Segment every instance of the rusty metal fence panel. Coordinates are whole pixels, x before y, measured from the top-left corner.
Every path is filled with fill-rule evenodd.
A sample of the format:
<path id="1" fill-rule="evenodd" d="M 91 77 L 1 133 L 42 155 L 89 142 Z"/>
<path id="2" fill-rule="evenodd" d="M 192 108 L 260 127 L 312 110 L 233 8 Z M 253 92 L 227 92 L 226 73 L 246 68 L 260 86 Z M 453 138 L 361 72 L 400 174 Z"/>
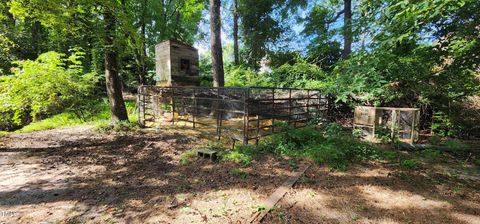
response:
<path id="1" fill-rule="evenodd" d="M 138 92 L 139 125 L 143 127 L 159 127 L 165 125 L 182 125 L 194 128 L 204 128 L 217 137 L 227 137 L 247 144 L 251 141 L 258 142 L 259 138 L 281 131 L 281 125 L 289 125 L 296 128 L 303 127 L 313 119 L 326 120 L 328 115 L 330 100 L 320 90 L 313 90 L 282 88 L 265 88 L 257 87 L 239 88 L 231 87 L 221 88 L 199 87 L 174 87 L 140 86 Z"/>

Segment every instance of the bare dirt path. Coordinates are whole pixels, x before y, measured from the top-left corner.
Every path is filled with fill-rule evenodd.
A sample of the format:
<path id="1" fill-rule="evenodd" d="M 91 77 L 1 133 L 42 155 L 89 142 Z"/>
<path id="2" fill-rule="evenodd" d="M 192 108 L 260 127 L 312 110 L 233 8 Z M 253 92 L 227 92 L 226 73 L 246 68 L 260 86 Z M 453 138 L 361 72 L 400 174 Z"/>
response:
<path id="1" fill-rule="evenodd" d="M 402 168 L 397 164 L 378 162 L 363 163 L 352 166 L 346 171 L 333 171 L 323 167 L 315 167 L 307 170 L 303 181 L 297 184 L 282 200 L 276 209 L 274 209 L 264 221 L 264 223 L 376 223 L 383 224 L 406 223 L 429 223 L 480 224 L 480 185 L 478 168 L 470 167 L 452 167 L 455 162 L 447 159 L 438 161 L 429 161 L 422 164 L 420 168 L 412 170 Z M 459 175 L 463 173 L 468 173 L 472 171 L 470 175 Z"/>
<path id="2" fill-rule="evenodd" d="M 262 209 L 260 204 L 295 172 L 287 160 L 267 154 L 254 159 L 251 165 L 246 166 L 225 162 L 214 162 L 197 158 L 187 165 L 180 164 L 182 153 L 200 145 L 201 133 L 189 133 L 179 130 L 167 130 L 155 133 L 103 134 L 95 132 L 89 125 L 23 134 L 14 134 L 0 139 L 0 222 L 11 223 L 242 223 L 251 218 L 254 213 Z M 262 223 L 468 223 L 475 224 L 480 223 L 480 176 L 477 168 L 449 157 L 441 157 L 434 161 L 418 159 L 421 163 L 418 169 L 411 170 L 402 168 L 398 163 L 383 161 L 355 164 L 345 171 L 334 171 L 322 166 L 311 166 L 295 185 L 265 218 Z"/>
<path id="3" fill-rule="evenodd" d="M 21 134 L 14 134 L 1 139 L 0 154 L 0 222 L 15 223 L 192 223 L 235 223 L 247 219 L 258 210 L 258 204 L 266 197 L 292 173 L 286 162 L 269 156 L 262 157 L 260 161 L 254 160 L 251 166 L 245 167 L 224 162 L 216 163 L 202 159 L 197 159 L 188 165 L 181 165 L 179 161 L 182 153 L 198 144 L 194 135 L 187 136 L 173 132 L 128 135 L 95 133 L 87 126 L 69 128 Z M 248 175 L 240 177 L 231 173 L 234 168 L 240 169 Z"/>

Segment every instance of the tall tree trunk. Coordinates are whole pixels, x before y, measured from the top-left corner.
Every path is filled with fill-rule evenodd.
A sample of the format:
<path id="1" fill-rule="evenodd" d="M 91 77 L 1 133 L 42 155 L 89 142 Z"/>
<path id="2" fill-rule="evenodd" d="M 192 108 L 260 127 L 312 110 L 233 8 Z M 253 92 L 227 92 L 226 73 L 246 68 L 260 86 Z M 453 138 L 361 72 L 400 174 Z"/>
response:
<path id="1" fill-rule="evenodd" d="M 239 65 L 240 63 L 239 53 L 238 38 L 238 0 L 233 0 L 233 43 L 234 57 L 234 61 L 235 65 Z"/>
<path id="2" fill-rule="evenodd" d="M 139 68 L 140 66 L 139 73 L 139 81 L 141 85 L 146 85 L 147 83 L 146 79 L 147 73 L 147 68 L 146 61 L 147 57 L 146 46 L 146 15 L 148 0 L 143 0 L 142 10 L 141 27 L 141 41 L 142 43 L 139 56 L 140 62 Z"/>
<path id="3" fill-rule="evenodd" d="M 353 36 L 352 31 L 352 4 L 351 0 L 344 0 L 344 25 L 343 29 L 344 41 L 344 48 L 342 54 L 342 58 L 346 59 L 350 56 L 352 49 Z"/>
<path id="4" fill-rule="evenodd" d="M 128 117 L 122 94 L 122 88 L 120 78 L 118 74 L 117 54 L 114 48 L 114 42 L 116 26 L 116 19 L 113 13 L 110 9 L 106 8 L 104 13 L 104 17 L 105 25 L 104 24 L 105 36 L 104 40 L 105 48 L 105 72 L 106 86 L 110 107 L 112 114 L 112 122 L 115 122 L 128 120 Z"/>
<path id="5" fill-rule="evenodd" d="M 211 41 L 212 64 L 213 70 L 213 81 L 214 87 L 224 87 L 224 72 L 222 51 L 221 36 L 221 25 L 220 12 L 221 0 L 210 0 L 210 19 Z"/>

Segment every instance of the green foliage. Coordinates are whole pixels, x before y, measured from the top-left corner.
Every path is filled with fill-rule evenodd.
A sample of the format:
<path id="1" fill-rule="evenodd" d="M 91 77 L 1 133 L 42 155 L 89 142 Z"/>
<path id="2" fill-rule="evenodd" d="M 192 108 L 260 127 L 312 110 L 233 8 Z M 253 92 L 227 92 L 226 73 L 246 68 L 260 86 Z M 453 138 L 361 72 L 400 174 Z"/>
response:
<path id="1" fill-rule="evenodd" d="M 305 27 L 302 34 L 308 38 L 312 38 L 308 46 L 308 50 L 307 61 L 311 63 L 315 64 L 324 70 L 330 71 L 333 67 L 341 58 L 341 50 L 340 43 L 336 40 L 332 40 L 337 32 L 329 28 L 330 23 L 334 20 L 336 10 L 328 7 L 329 6 L 317 4 L 313 6 L 308 17 L 304 19 L 305 23 Z"/>
<path id="2" fill-rule="evenodd" d="M 48 118 L 44 119 L 43 120 L 31 123 L 28 125 L 17 131 L 18 132 L 30 132 L 37 131 L 46 130 L 63 127 L 77 125 L 85 123 L 74 114 L 69 112 L 65 112 L 65 113 L 58 114 Z"/>
<path id="3" fill-rule="evenodd" d="M 469 151 L 469 147 L 458 140 L 452 139 L 454 140 L 448 140 L 444 143 L 445 145 L 449 150 L 452 153 L 457 156 L 464 157 L 468 155 Z"/>
<path id="4" fill-rule="evenodd" d="M 433 116 L 433 121 L 431 129 L 432 129 L 432 133 L 437 136 L 444 137 L 451 137 L 455 135 L 455 131 L 454 126 L 451 122 L 449 118 L 445 113 L 441 112 L 436 112 Z"/>
<path id="5" fill-rule="evenodd" d="M 231 150 L 224 154 L 222 157 L 224 161 L 228 161 L 240 164 L 241 164 L 245 166 L 251 165 L 249 164 L 252 163 L 253 157 L 257 154 L 256 150 L 254 146 L 246 145 L 239 145 L 241 146 L 236 146 L 234 150 Z"/>
<path id="6" fill-rule="evenodd" d="M 180 157 L 180 164 L 182 165 L 186 165 L 190 164 L 195 156 L 197 155 L 197 151 L 195 150 L 189 150 L 182 153 L 182 155 Z"/>
<path id="7" fill-rule="evenodd" d="M 272 85 L 268 82 L 268 77 L 264 76 L 258 74 L 252 70 L 243 66 L 237 66 L 239 67 L 232 66 L 226 70 L 225 85 L 228 86 L 240 87 L 245 86 L 268 86 Z"/>
<path id="8" fill-rule="evenodd" d="M 277 1 L 271 0 L 265 0 L 261 1 L 253 0 L 241 0 L 239 3 L 239 15 L 242 21 L 241 25 L 241 29 L 247 57 L 247 64 L 250 68 L 257 69 L 259 68 L 261 59 L 268 53 L 268 44 L 274 43 L 279 39 L 283 29 L 282 24 L 275 19 L 273 14 Z"/>
<path id="9" fill-rule="evenodd" d="M 326 79 L 326 74 L 320 68 L 315 65 L 310 64 L 303 62 L 298 62 L 292 65 L 285 64 L 276 69 L 274 69 L 272 73 L 268 75 L 270 79 L 274 86 L 283 87 L 306 88 L 324 88 L 326 83 L 322 82 Z"/>
<path id="10" fill-rule="evenodd" d="M 431 136 L 428 140 L 431 144 L 436 145 L 440 145 L 442 140 L 442 137 L 439 135 L 434 134 L 434 135 Z"/>
<path id="11" fill-rule="evenodd" d="M 333 168 L 342 169 L 346 168 L 351 161 L 379 159 L 381 155 L 380 151 L 371 145 L 359 141 L 352 136 L 344 133 L 338 124 L 331 124 L 322 129 L 318 130 L 314 126 L 310 126 L 300 129 L 287 129 L 284 133 L 273 136 L 260 144 L 259 150 L 269 151 L 281 155 L 303 158 L 308 158 L 319 164 L 326 164 Z"/>
<path id="12" fill-rule="evenodd" d="M 229 172 L 233 175 L 242 179 L 246 179 L 247 178 L 249 174 L 246 172 L 238 168 L 235 168 L 233 169 Z"/>
<path id="13" fill-rule="evenodd" d="M 417 161 L 413 159 L 407 159 L 405 160 L 401 160 L 400 163 L 401 166 L 407 169 L 416 169 L 419 165 Z"/>
<path id="14" fill-rule="evenodd" d="M 28 132 L 45 130 L 64 127 L 71 126 L 88 124 L 89 125 L 94 125 L 97 130 L 103 132 L 114 131 L 114 126 L 111 125 L 111 113 L 106 99 L 101 100 L 96 100 L 92 102 L 89 102 L 89 104 L 94 105 L 86 112 L 82 112 L 85 116 L 80 119 L 77 114 L 80 112 L 75 113 L 71 112 L 64 112 L 29 124 L 16 131 L 21 133 Z M 129 111 L 129 119 L 132 123 L 128 124 L 129 126 L 133 126 L 133 123 L 136 123 L 137 115 L 134 110 L 135 106 L 134 102 L 127 101 L 126 103 L 127 111 Z M 131 127 L 131 130 L 135 130 L 137 127 Z M 117 128 L 117 130 L 124 129 L 126 128 Z M 125 126 L 124 124 L 121 125 Z"/>
<path id="15" fill-rule="evenodd" d="M 18 125 L 22 124 L 28 116 L 36 120 L 48 115 L 56 113 L 65 109 L 70 109 L 78 111 L 80 106 L 90 97 L 92 96 L 95 79 L 93 73 L 83 73 L 81 65 L 81 59 L 83 54 L 80 52 L 74 52 L 69 57 L 55 52 L 49 52 L 39 56 L 37 60 L 33 61 L 29 60 L 14 62 L 18 66 L 15 70 L 13 75 L 0 84 L 0 113 L 8 113 L 12 115 L 13 122 Z"/>
<path id="16" fill-rule="evenodd" d="M 480 159 L 476 159 L 475 161 L 474 159 L 474 164 L 478 166 L 480 166 Z"/>
<path id="17" fill-rule="evenodd" d="M 398 152 L 392 151 L 383 151 L 381 154 L 381 158 L 391 161 L 395 160 L 399 157 Z"/>
<path id="18" fill-rule="evenodd" d="M 430 148 L 423 150 L 418 153 L 424 157 L 433 160 L 435 160 L 441 157 L 442 153 L 440 151 L 433 148 Z"/>
<path id="19" fill-rule="evenodd" d="M 269 73 L 257 73 L 250 69 L 243 66 L 234 67 L 233 66 L 226 70 L 226 86 L 250 86 L 273 87 L 303 88 L 314 89 L 324 89 L 328 84 L 326 81 L 328 75 L 315 65 L 304 62 L 297 62 L 292 65 L 288 64 L 283 65 Z"/>
<path id="20" fill-rule="evenodd" d="M 296 161 L 294 160 L 288 160 L 287 162 L 290 168 L 294 169 L 298 169 L 298 165 Z"/>
<path id="21" fill-rule="evenodd" d="M 392 137 L 392 131 L 390 127 L 382 126 L 375 130 L 375 138 L 379 140 L 380 142 L 384 144 L 389 143 L 394 143 L 395 141 L 395 136 L 393 140 Z"/>

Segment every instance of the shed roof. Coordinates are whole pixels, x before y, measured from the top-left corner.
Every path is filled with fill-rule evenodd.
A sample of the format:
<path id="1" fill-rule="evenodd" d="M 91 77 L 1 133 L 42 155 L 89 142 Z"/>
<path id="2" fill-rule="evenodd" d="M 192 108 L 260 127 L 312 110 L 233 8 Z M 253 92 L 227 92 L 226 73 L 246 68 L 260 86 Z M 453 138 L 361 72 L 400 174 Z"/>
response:
<path id="1" fill-rule="evenodd" d="M 193 50 L 198 51 L 197 49 L 192 46 L 188 44 L 175 39 L 171 39 L 164 41 L 159 44 L 167 42 L 178 44 L 183 46 L 187 48 L 189 48 Z"/>

